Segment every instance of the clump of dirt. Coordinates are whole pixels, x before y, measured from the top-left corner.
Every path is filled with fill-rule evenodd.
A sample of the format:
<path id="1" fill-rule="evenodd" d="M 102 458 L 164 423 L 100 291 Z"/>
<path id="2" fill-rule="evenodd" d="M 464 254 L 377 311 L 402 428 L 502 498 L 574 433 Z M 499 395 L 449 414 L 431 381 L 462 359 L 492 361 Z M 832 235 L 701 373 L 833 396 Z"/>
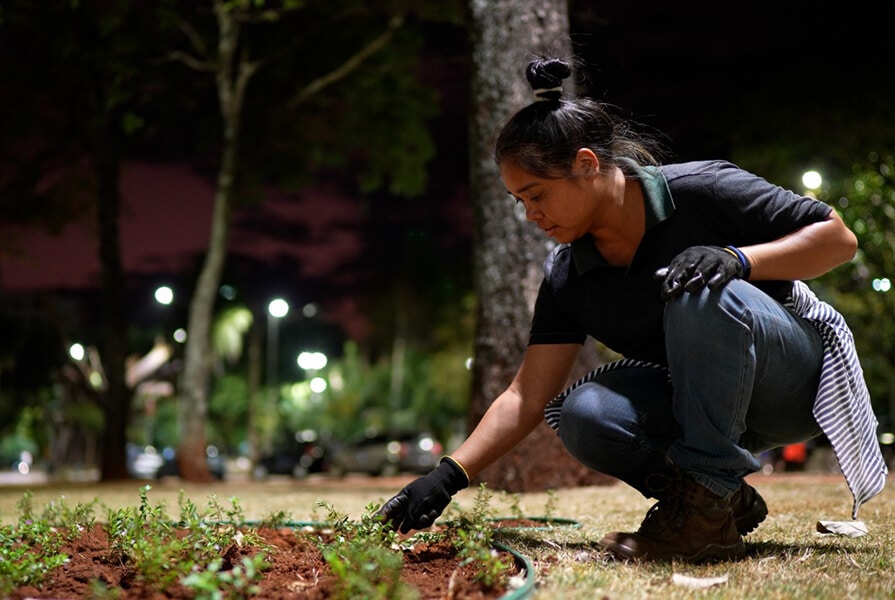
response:
<path id="1" fill-rule="evenodd" d="M 60 550 L 70 558 L 66 563 L 50 572 L 40 586 L 22 586 L 7 596 L 9 600 L 60 598 L 75 599 L 96 597 L 97 585 L 116 590 L 118 600 L 183 600 L 195 598 L 194 592 L 180 583 L 175 583 L 162 590 L 156 589 L 140 579 L 131 564 L 114 560 L 109 538 L 103 527 L 98 524 L 83 531 Z M 333 597 L 337 582 L 320 549 L 321 532 L 290 528 L 256 527 L 251 531 L 273 549 L 267 557 L 268 568 L 264 570 L 256 597 L 268 600 L 322 600 Z M 507 593 L 506 583 L 486 587 L 476 580 L 476 564 L 463 564 L 449 538 L 436 538 L 420 542 L 404 553 L 404 564 L 401 580 L 417 590 L 420 598 L 453 598 L 457 600 L 486 600 L 499 598 Z M 221 550 L 225 570 L 258 551 L 254 546 L 234 546 Z M 502 562 L 513 566 L 505 573 L 504 583 L 518 571 L 511 555 L 506 554 Z"/>

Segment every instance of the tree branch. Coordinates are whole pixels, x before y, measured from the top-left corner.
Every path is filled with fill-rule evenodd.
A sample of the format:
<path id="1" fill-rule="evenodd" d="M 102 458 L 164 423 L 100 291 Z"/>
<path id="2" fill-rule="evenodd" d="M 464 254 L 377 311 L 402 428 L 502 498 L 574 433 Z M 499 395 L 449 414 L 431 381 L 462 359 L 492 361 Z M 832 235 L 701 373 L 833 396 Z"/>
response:
<path id="1" fill-rule="evenodd" d="M 174 51 L 165 56 L 166 60 L 180 62 L 189 68 L 200 72 L 215 73 L 217 69 L 216 65 L 209 61 L 204 61 L 200 60 L 186 52 L 180 51 Z"/>
<path id="2" fill-rule="evenodd" d="M 312 81 L 295 95 L 289 103 L 290 109 L 294 107 L 315 94 L 345 78 L 362 64 L 368 58 L 384 47 L 392 38 L 397 30 L 404 24 L 404 14 L 397 14 L 390 19 L 388 29 L 348 59 L 338 68 Z"/>

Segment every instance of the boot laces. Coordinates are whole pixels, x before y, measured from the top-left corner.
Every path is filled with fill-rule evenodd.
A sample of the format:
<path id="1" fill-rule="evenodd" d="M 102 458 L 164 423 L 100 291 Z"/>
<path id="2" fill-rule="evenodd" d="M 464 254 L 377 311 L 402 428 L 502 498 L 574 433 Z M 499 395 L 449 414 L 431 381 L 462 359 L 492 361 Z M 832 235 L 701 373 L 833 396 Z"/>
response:
<path id="1" fill-rule="evenodd" d="M 690 492 L 685 485 L 681 476 L 670 476 L 657 474 L 656 479 L 661 479 L 661 487 L 652 488 L 661 499 L 648 510 L 638 532 L 655 536 L 667 531 L 679 531 L 687 521 L 692 510 L 691 503 L 687 502 L 687 496 Z"/>

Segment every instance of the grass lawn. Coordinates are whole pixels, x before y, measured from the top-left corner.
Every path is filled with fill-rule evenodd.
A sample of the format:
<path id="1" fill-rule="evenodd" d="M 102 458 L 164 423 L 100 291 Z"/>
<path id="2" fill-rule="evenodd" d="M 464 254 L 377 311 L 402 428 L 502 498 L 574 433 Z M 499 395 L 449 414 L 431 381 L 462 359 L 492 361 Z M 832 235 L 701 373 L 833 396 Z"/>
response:
<path id="1" fill-rule="evenodd" d="M 855 538 L 817 534 L 816 525 L 819 520 L 849 521 L 852 498 L 842 477 L 810 474 L 753 475 L 749 480 L 766 499 L 770 512 L 767 520 L 746 539 L 748 556 L 744 560 L 703 565 L 623 563 L 612 559 L 595 544 L 609 530 L 635 530 L 652 503 L 624 485 L 557 490 L 549 493 L 506 494 L 495 491 L 491 503 L 495 516 L 552 516 L 577 520 L 581 526 L 500 534 L 502 541 L 530 557 L 538 572 L 539 586 L 530 598 L 584 599 L 681 598 L 757 599 L 830 598 L 895 598 L 895 492 L 891 486 L 862 507 L 859 517 L 870 528 L 867 536 Z M 281 511 L 298 521 L 321 521 L 327 513 L 317 506 L 318 499 L 352 518 L 360 518 L 368 504 L 382 502 L 398 490 L 410 478 L 348 478 L 338 481 L 315 477 L 302 482 L 279 480 L 263 483 L 236 480 L 206 485 L 188 485 L 173 479 L 150 483 L 149 500 L 169 508 L 171 516 L 177 516 L 180 491 L 197 505 L 204 506 L 212 495 L 222 502 L 236 497 L 247 519 L 259 519 Z M 13 523 L 18 517 L 17 504 L 29 488 L 38 513 L 47 503 L 63 500 L 69 506 L 98 500 L 101 507 L 118 508 L 139 504 L 139 488 L 147 482 L 110 483 L 45 484 L 29 487 L 10 485 L 0 487 L 0 522 Z M 676 583 L 675 574 L 699 579 L 726 578 L 726 582 L 700 590 Z M 458 506 L 470 509 L 477 492 L 468 488 L 456 496 Z"/>

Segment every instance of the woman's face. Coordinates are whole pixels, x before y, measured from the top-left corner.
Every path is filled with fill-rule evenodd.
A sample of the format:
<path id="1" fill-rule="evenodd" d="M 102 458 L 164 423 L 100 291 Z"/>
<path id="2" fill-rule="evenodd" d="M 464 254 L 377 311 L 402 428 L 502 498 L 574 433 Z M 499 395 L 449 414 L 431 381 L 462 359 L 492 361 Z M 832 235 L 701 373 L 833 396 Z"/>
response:
<path id="1" fill-rule="evenodd" d="M 530 173 L 511 161 L 505 161 L 500 165 L 501 177 L 508 191 L 516 200 L 524 205 L 526 219 L 535 223 L 540 229 L 560 243 L 569 243 L 585 235 L 593 227 L 596 204 L 592 177 L 580 176 L 573 171 L 573 176 L 568 178 L 544 178 Z"/>

